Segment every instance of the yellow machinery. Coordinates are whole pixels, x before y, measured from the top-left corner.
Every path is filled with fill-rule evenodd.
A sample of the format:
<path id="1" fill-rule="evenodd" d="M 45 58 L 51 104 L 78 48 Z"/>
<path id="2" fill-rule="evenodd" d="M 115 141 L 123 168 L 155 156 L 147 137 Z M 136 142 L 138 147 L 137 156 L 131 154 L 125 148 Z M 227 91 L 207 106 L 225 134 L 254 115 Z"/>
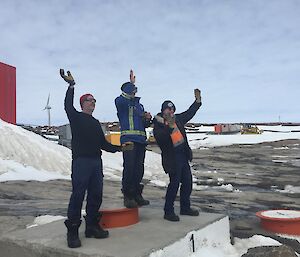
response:
<path id="1" fill-rule="evenodd" d="M 121 136 L 120 132 L 111 132 L 105 136 L 106 140 L 111 143 L 111 144 L 120 146 L 121 145 L 120 142 L 120 136 Z"/>
<path id="2" fill-rule="evenodd" d="M 106 140 L 111 143 L 111 144 L 120 146 L 121 145 L 120 142 L 120 136 L 121 136 L 120 132 L 110 132 L 109 134 L 105 135 Z M 155 137 L 154 139 L 153 133 L 149 133 L 149 136 L 147 140 L 149 142 L 147 143 L 154 144 L 156 143 Z"/>
<path id="3" fill-rule="evenodd" d="M 255 125 L 253 126 L 249 124 L 245 124 L 242 126 L 241 133 L 242 134 L 262 134 L 262 130 L 261 130 Z"/>

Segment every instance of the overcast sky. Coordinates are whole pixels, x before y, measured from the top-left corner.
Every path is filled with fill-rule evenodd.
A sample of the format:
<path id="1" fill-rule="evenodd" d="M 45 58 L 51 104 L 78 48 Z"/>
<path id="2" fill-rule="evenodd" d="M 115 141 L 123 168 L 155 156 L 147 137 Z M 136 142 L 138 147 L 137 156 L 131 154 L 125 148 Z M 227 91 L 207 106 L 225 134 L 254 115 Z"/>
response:
<path id="1" fill-rule="evenodd" d="M 145 109 L 156 115 L 163 101 L 169 99 L 175 103 L 178 112 L 184 111 L 194 100 L 193 89 L 197 87 L 202 90 L 203 105 L 194 118 L 193 122 L 253 122 L 278 121 L 280 116 L 281 121 L 300 121 L 300 0 L 264 0 L 248 1 L 232 0 L 156 1 L 99 1 L 68 1 L 0 0 L 0 61 L 15 66 L 17 70 L 17 123 L 47 124 L 47 113 L 43 110 L 50 92 L 52 123 L 56 125 L 68 123 L 63 105 L 64 98 L 67 87 L 59 75 L 59 68 L 72 71 L 76 81 L 75 96 L 75 107 L 80 110 L 78 97 L 86 92 L 92 93 L 97 100 L 94 116 L 101 121 L 117 121 L 114 99 L 120 94 L 120 85 L 128 80 L 130 68 L 134 70 L 137 78 L 138 94 Z"/>

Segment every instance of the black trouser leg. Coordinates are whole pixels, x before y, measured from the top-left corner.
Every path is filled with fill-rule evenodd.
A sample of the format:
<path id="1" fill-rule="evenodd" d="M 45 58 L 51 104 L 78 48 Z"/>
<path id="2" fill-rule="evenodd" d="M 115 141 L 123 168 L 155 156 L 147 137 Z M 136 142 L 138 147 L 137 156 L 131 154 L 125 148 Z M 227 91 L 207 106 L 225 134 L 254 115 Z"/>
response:
<path id="1" fill-rule="evenodd" d="M 100 159 L 99 161 L 94 163 L 93 166 L 93 171 L 90 177 L 90 178 L 87 191 L 87 201 L 86 210 L 87 218 L 87 222 L 92 224 L 96 222 L 99 215 L 99 210 L 102 203 L 103 187 L 103 179 L 102 162 Z"/>
<path id="2" fill-rule="evenodd" d="M 192 190 L 192 176 L 190 168 L 190 166 L 187 160 L 186 161 L 186 162 L 184 166 L 183 166 L 181 178 L 180 198 L 180 207 L 181 211 L 186 211 L 190 210 L 190 197 Z"/>
<path id="3" fill-rule="evenodd" d="M 136 147 L 134 144 L 134 148 L 132 150 L 128 150 L 123 152 L 123 169 L 122 184 L 122 188 L 123 194 L 131 198 L 133 198 L 135 193 L 135 172 L 136 152 Z"/>
<path id="4" fill-rule="evenodd" d="M 86 190 L 87 190 L 89 182 L 89 174 L 88 163 L 86 159 L 84 158 L 78 158 L 72 161 L 72 176 L 71 174 L 72 182 L 72 192 L 68 208 L 68 219 L 75 223 L 79 223 L 81 219 L 81 211 L 84 198 Z"/>

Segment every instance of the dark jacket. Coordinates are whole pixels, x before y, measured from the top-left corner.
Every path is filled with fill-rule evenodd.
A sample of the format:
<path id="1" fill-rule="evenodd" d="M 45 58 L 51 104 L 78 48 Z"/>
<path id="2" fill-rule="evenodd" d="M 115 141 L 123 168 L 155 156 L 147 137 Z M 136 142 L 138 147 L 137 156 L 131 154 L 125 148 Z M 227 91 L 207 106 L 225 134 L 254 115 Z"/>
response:
<path id="1" fill-rule="evenodd" d="M 75 159 L 79 157 L 101 157 L 101 149 L 110 152 L 117 152 L 120 147 L 113 145 L 106 141 L 100 122 L 91 115 L 82 112 L 78 112 L 73 106 L 74 92 L 74 88 L 69 87 L 66 93 L 64 105 L 65 105 L 65 110 L 69 119 L 72 133 L 72 139 L 71 143 L 72 147 L 72 158 Z"/>
<path id="2" fill-rule="evenodd" d="M 131 98 L 129 95 L 123 92 L 120 96 L 115 99 L 115 103 L 117 110 L 117 115 L 119 119 L 121 132 L 121 144 L 124 144 L 126 142 L 134 142 L 139 143 L 146 144 L 146 136 L 145 127 L 149 127 L 150 123 L 149 121 L 145 120 L 144 109 L 143 105 L 140 102 L 140 97 L 135 97 Z"/>
<path id="3" fill-rule="evenodd" d="M 169 126 L 165 125 L 154 119 L 153 124 L 154 122 L 154 131 L 153 129 L 154 136 L 162 152 L 161 154 L 162 158 L 162 165 L 166 173 L 171 173 L 175 171 L 175 162 L 176 158 L 175 153 L 177 152 L 181 152 L 186 155 L 189 161 L 193 160 L 192 159 L 192 151 L 189 146 L 186 134 L 184 127 L 187 122 L 192 119 L 202 104 L 195 101 L 189 108 L 188 110 L 182 113 L 175 115 L 175 120 L 176 124 L 184 138 L 184 142 L 182 145 L 175 147 L 173 145 L 170 134 L 172 133 L 173 129 L 169 128 Z M 160 112 L 157 116 L 163 116 Z"/>

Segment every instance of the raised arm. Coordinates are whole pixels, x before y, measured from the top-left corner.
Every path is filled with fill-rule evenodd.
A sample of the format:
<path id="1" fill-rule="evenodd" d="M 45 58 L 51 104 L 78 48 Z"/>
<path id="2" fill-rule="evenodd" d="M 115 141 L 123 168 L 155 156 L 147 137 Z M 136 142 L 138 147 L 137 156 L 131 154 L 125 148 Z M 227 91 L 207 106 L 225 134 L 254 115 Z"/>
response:
<path id="1" fill-rule="evenodd" d="M 64 107 L 67 114 L 69 118 L 69 120 L 72 115 L 73 114 L 77 112 L 75 108 L 74 107 L 73 103 L 74 99 L 74 86 L 69 86 L 67 90 L 64 102 Z"/>
<path id="2" fill-rule="evenodd" d="M 185 124 L 192 119 L 202 104 L 201 96 L 201 92 L 199 89 L 195 89 L 194 92 L 195 96 L 195 100 L 191 106 L 186 111 L 179 114 L 176 114 L 176 118 L 180 120 L 183 124 Z"/>
<path id="3" fill-rule="evenodd" d="M 66 76 L 63 69 L 60 69 L 60 75 L 69 85 L 69 86 L 66 93 L 64 104 L 65 110 L 69 118 L 69 120 L 73 113 L 77 112 L 73 105 L 74 97 L 74 88 L 75 82 L 72 76 L 70 71 L 67 71 L 67 75 Z"/>

